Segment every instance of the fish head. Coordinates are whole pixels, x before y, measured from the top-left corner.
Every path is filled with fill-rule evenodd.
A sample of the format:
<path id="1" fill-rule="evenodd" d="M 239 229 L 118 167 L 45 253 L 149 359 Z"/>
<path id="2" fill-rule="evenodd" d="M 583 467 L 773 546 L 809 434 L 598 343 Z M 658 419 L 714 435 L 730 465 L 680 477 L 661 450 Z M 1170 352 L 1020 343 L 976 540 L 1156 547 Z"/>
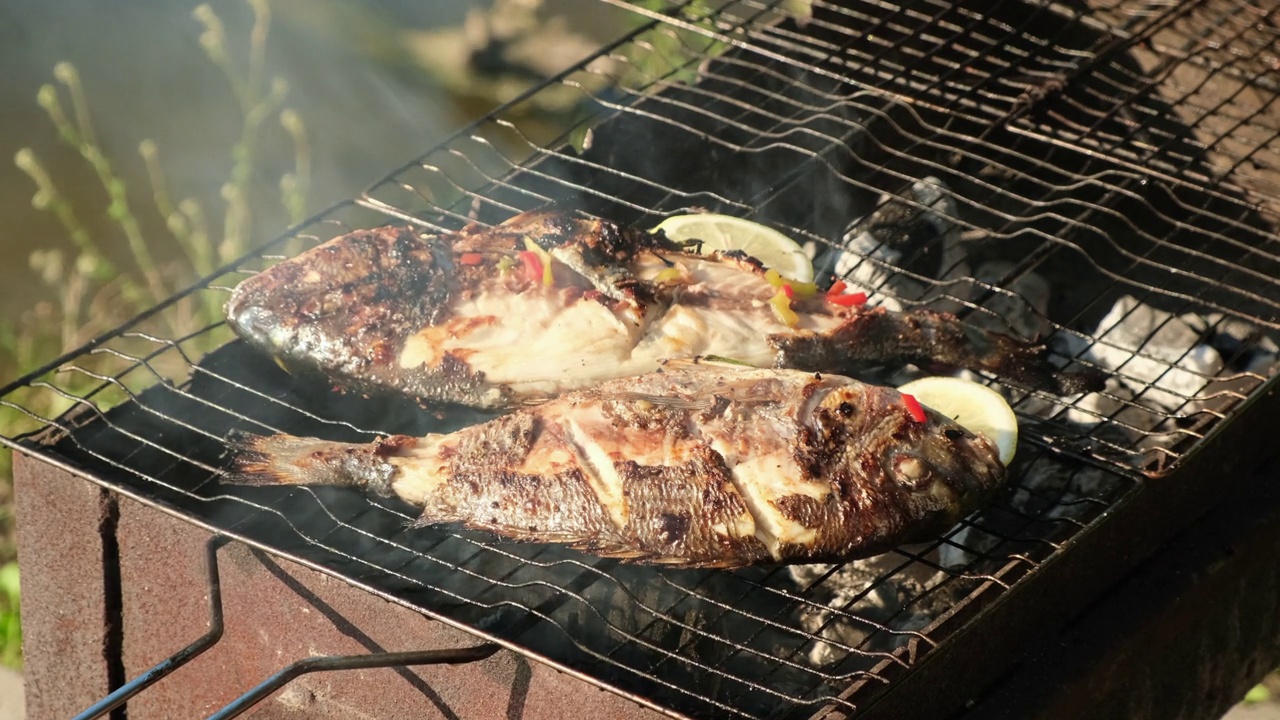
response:
<path id="1" fill-rule="evenodd" d="M 918 527 L 921 538 L 936 537 L 964 517 L 985 505 L 1007 480 L 1007 472 L 994 442 L 957 424 L 953 420 L 926 407 L 923 422 L 908 409 L 900 394 L 892 389 L 849 386 L 835 389 L 820 402 L 814 417 L 824 436 L 844 438 L 846 447 L 842 461 L 851 465 L 861 477 L 876 478 L 876 491 L 896 498 L 897 520 Z M 831 427 L 834 422 L 845 426 L 838 431 Z"/>
<path id="2" fill-rule="evenodd" d="M 396 352 L 405 335 L 423 326 L 432 310 L 439 307 L 447 292 L 444 273 L 429 244 L 410 229 L 389 227 L 351 233 L 328 242 L 296 258 L 285 261 L 239 284 L 224 308 L 229 322 L 240 337 L 292 367 L 311 366 L 324 371 L 354 371 L 357 367 L 386 364 L 386 355 Z"/>

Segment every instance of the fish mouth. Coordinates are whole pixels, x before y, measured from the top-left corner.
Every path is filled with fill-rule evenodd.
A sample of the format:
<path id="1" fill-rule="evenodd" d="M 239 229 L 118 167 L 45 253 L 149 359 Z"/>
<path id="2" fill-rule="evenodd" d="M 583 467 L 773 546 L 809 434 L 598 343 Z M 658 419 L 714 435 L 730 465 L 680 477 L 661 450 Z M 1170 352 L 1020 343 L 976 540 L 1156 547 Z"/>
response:
<path id="1" fill-rule="evenodd" d="M 1006 483 L 1007 475 L 1007 467 L 1000 461 L 998 449 L 991 440 L 981 435 L 973 434 L 960 442 L 964 443 L 956 448 L 958 457 L 963 458 L 967 472 L 961 474 L 966 480 L 959 489 L 966 498 L 966 503 L 981 505 Z"/>
<path id="2" fill-rule="evenodd" d="M 225 311 L 228 323 L 237 334 L 253 345 L 270 350 L 277 350 L 277 344 L 272 341 L 278 337 L 280 325 L 279 317 L 275 312 L 255 303 L 246 303 L 242 297 L 233 296 L 226 304 Z"/>

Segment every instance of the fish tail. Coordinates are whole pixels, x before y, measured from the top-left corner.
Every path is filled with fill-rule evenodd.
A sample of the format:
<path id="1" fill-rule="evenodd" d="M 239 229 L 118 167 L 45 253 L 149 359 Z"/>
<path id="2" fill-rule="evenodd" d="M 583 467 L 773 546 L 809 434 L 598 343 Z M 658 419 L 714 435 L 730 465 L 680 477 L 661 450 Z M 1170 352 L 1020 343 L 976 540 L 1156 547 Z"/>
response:
<path id="1" fill-rule="evenodd" d="M 881 307 L 859 312 L 830 333 L 819 335 L 775 335 L 768 339 L 779 353 L 778 365 L 813 369 L 833 368 L 853 373 L 861 364 L 910 362 L 926 366 L 936 364 L 987 372 L 1033 388 L 1063 395 L 1097 391 L 1105 386 L 1106 375 L 1089 367 L 1078 371 L 1063 371 L 1049 361 L 1047 346 L 966 325 L 953 314 L 920 309 L 894 314 Z"/>
<path id="2" fill-rule="evenodd" d="M 233 457 L 232 467 L 224 477 L 224 481 L 234 484 L 261 486 L 266 485 L 339 485 L 365 487 L 382 495 L 391 492 L 391 482 L 396 473 L 396 466 L 387 458 L 411 438 L 396 437 L 365 444 L 354 444 L 280 434 L 262 436 L 234 431 L 226 440 Z"/>

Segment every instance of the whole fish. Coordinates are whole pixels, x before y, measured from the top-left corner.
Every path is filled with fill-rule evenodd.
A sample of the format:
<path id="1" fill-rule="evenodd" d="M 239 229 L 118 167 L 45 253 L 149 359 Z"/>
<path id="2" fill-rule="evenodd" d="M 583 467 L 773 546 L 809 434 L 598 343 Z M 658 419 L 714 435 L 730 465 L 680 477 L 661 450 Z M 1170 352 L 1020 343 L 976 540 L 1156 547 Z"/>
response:
<path id="1" fill-rule="evenodd" d="M 294 370 L 313 371 L 357 391 L 393 390 L 426 400 L 496 409 L 587 387 L 604 380 L 651 372 L 664 359 L 719 355 L 756 366 L 850 373 L 871 365 L 939 364 L 987 371 L 1028 386 L 1067 395 L 1101 387 L 1101 376 L 1061 372 L 1046 361 L 1044 346 L 967 326 L 950 314 L 921 310 L 900 312 L 835 302 L 820 292 L 779 298 L 784 289 L 756 260 L 736 251 L 700 254 L 661 235 L 558 212 L 540 211 L 522 214 L 494 228 L 470 226 L 454 234 L 428 236 L 411 227 L 386 227 L 343 235 L 241 282 L 226 305 L 227 319 L 239 335 Z"/>
<path id="2" fill-rule="evenodd" d="M 350 444 L 284 435 L 236 437 L 239 455 L 230 482 L 250 484 L 351 485 L 398 497 L 421 508 L 421 524 L 459 523 L 519 540 L 562 543 L 597 554 L 640 562 L 692 567 L 736 567 L 759 563 L 832 562 L 876 554 L 905 543 L 933 539 L 983 504 L 1007 476 L 993 443 L 889 389 L 834 375 L 701 364 L 685 361 L 638 377 L 614 380 L 448 434 L 421 437 L 393 436 L 368 444 Z"/>

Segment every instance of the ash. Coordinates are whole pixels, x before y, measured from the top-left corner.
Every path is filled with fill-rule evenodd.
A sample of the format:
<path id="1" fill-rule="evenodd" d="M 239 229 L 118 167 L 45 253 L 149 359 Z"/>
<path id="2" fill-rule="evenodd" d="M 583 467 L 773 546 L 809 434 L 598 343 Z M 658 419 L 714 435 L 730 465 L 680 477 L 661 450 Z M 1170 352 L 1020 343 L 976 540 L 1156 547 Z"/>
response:
<path id="1" fill-rule="evenodd" d="M 803 630 L 814 637 L 807 650 L 807 659 L 813 666 L 832 668 L 847 664 L 854 652 L 889 652 L 905 644 L 957 599 L 959 593 L 943 589 L 950 578 L 947 573 L 896 553 L 887 554 L 839 565 L 794 565 L 787 568 L 788 575 L 810 602 L 797 611 L 797 620 Z"/>
<path id="2" fill-rule="evenodd" d="M 1177 315 L 1151 307 L 1128 295 L 1119 299 L 1094 330 L 1096 341 L 1074 336 L 1059 336 L 1054 346 L 1064 355 L 1079 357 L 1111 372 L 1106 391 L 1073 398 L 1064 420 L 1088 427 L 1109 420 L 1127 430 L 1143 448 L 1171 445 L 1178 440 L 1180 421 L 1221 405 L 1220 390 L 1248 383 L 1249 375 L 1259 379 L 1275 370 L 1280 346 L 1254 325 L 1218 314 L 1185 313 Z"/>

